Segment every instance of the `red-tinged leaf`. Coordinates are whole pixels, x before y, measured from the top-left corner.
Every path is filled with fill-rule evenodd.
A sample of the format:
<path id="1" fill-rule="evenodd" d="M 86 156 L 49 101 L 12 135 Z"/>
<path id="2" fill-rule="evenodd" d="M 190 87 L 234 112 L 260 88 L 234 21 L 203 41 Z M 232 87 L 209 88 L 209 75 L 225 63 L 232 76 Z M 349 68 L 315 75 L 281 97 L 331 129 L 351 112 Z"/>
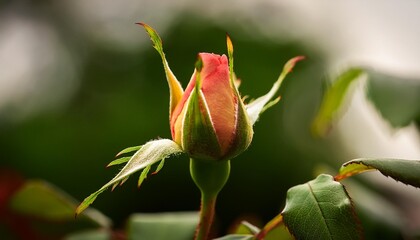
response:
<path id="1" fill-rule="evenodd" d="M 415 187 L 420 188 L 420 161 L 418 160 L 389 159 L 356 159 L 346 163 L 340 168 L 339 173 L 335 178 L 337 180 L 341 180 L 354 175 L 369 171 L 377 170 L 384 175 L 392 178 L 403 183 L 411 185 Z"/>

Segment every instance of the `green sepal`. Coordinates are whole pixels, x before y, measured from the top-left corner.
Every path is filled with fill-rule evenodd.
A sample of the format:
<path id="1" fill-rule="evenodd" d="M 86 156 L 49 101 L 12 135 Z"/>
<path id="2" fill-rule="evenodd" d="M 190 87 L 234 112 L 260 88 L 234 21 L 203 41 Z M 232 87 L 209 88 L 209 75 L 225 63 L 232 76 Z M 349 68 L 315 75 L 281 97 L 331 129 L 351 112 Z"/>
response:
<path id="1" fill-rule="evenodd" d="M 238 104 L 238 109 L 236 117 L 236 124 L 235 137 L 231 144 L 229 152 L 225 153 L 222 159 L 232 159 L 247 149 L 252 141 L 253 135 L 253 129 L 244 106 L 241 100 L 237 98 Z"/>
<path id="2" fill-rule="evenodd" d="M 280 96 L 276 98 L 275 99 L 268 102 L 261 111 L 260 114 L 264 113 L 266 110 L 270 108 L 276 104 L 280 101 L 281 97 Z"/>
<path id="3" fill-rule="evenodd" d="M 228 54 L 229 66 L 230 81 L 231 87 L 237 90 L 237 89 L 239 85 L 235 80 L 237 80 L 235 75 L 234 72 L 234 63 L 233 52 L 234 50 L 232 41 L 229 35 L 227 34 L 226 33 L 226 38 Z"/>
<path id="4" fill-rule="evenodd" d="M 119 158 L 115 160 L 114 160 L 107 165 L 106 167 L 110 167 L 116 165 L 122 164 L 127 162 L 132 158 L 130 157 L 123 157 Z"/>
<path id="5" fill-rule="evenodd" d="M 169 87 L 170 91 L 170 118 L 175 108 L 181 100 L 184 92 L 182 87 L 180 83 L 175 76 L 171 70 L 167 61 L 163 50 L 162 41 L 158 34 L 153 28 L 148 25 L 144 23 L 135 23 L 145 28 L 146 31 L 150 37 L 154 47 L 157 51 L 161 57 L 164 69 Z"/>
<path id="6" fill-rule="evenodd" d="M 137 146 L 135 146 L 126 148 L 120 151 L 116 156 L 117 157 L 123 154 L 132 152 L 137 151 L 143 146 L 141 145 Z"/>
<path id="7" fill-rule="evenodd" d="M 226 36 L 229 63 L 230 83 L 231 88 L 234 89 L 235 94 L 238 108 L 236 114 L 236 121 L 235 138 L 232 142 L 230 148 L 229 146 L 230 151 L 224 154 L 223 159 L 231 159 L 235 157 L 239 154 L 246 150 L 249 146 L 252 140 L 253 135 L 253 131 L 252 124 L 249 118 L 246 108 L 240 95 L 238 89 L 239 84 L 235 74 L 234 73 L 234 61 L 233 52 L 234 50 L 232 41 L 228 34 Z"/>
<path id="8" fill-rule="evenodd" d="M 285 64 L 281 73 L 279 77 L 272 87 L 268 93 L 258 98 L 246 105 L 246 109 L 251 122 L 253 125 L 258 119 L 260 114 L 264 111 L 269 107 L 274 105 L 272 101 L 270 105 L 271 100 L 276 94 L 280 88 L 281 85 L 287 74 L 291 72 L 297 62 L 302 60 L 306 57 L 302 56 L 298 56 L 291 59 Z"/>
<path id="9" fill-rule="evenodd" d="M 182 149 L 176 143 L 171 140 L 167 139 L 161 139 L 159 140 L 154 140 L 147 143 L 131 157 L 131 158 L 118 174 L 110 181 L 98 190 L 86 198 L 84 200 L 76 209 L 76 215 L 80 214 L 83 211 L 91 204 L 92 204 L 99 194 L 100 194 L 108 188 L 112 186 L 116 187 L 119 183 L 123 183 L 129 176 L 155 163 L 172 155 L 182 153 Z"/>
<path id="10" fill-rule="evenodd" d="M 151 168 L 151 165 L 148 165 L 141 173 L 138 180 L 137 186 L 139 189 L 141 185 L 145 179 L 146 179 L 149 172 Z"/>
<path id="11" fill-rule="evenodd" d="M 156 169 L 152 174 L 153 175 L 157 174 L 163 167 L 165 162 L 165 159 L 163 159 L 163 161 L 162 159 Z"/>
<path id="12" fill-rule="evenodd" d="M 199 69 L 196 69 L 196 81 L 194 89 L 191 92 L 186 104 L 186 110 L 183 117 L 182 146 L 183 148 L 191 157 L 203 159 L 209 159 L 213 160 L 219 158 L 221 154 L 221 150 L 215 130 L 211 121 L 210 114 L 208 107 L 203 94 L 200 88 L 201 82 Z M 201 57 L 199 58 L 196 65 L 198 66 L 202 65 Z"/>
<path id="13" fill-rule="evenodd" d="M 199 75 L 201 73 L 203 66 L 203 62 L 201 57 L 200 56 L 199 54 L 197 57 L 197 59 L 195 63 L 195 69 Z M 198 76 L 196 81 L 200 81 L 201 80 Z"/>
<path id="14" fill-rule="evenodd" d="M 316 136 L 325 136 L 330 128 L 333 122 L 338 116 L 338 112 L 342 106 L 345 98 L 348 94 L 351 84 L 361 76 L 365 72 L 360 68 L 351 68 L 339 75 L 335 81 L 332 84 L 326 91 L 324 95 L 319 109 L 317 114 L 312 123 L 312 128 L 311 126 L 312 133 Z"/>

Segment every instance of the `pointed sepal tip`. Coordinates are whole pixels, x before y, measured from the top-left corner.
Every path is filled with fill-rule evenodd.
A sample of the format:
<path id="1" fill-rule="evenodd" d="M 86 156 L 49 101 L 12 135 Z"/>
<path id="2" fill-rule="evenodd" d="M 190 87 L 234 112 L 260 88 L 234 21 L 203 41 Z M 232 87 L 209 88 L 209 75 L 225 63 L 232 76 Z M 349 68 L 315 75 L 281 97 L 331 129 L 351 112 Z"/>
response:
<path id="1" fill-rule="evenodd" d="M 307 57 L 303 56 L 297 56 L 293 58 L 288 61 L 284 66 L 284 72 L 289 73 L 292 71 L 296 63 L 305 59 Z"/>

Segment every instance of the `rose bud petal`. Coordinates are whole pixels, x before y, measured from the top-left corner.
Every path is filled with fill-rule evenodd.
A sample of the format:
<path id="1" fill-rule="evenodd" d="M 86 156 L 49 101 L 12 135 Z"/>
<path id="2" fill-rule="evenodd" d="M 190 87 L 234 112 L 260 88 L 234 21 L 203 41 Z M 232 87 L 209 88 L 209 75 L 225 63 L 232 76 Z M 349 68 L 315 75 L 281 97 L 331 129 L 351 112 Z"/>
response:
<path id="1" fill-rule="evenodd" d="M 252 126 L 246 114 L 244 106 L 230 77 L 228 61 L 226 56 L 207 53 L 199 53 L 195 71 L 180 101 L 176 107 L 170 120 L 171 130 L 173 140 L 179 144 L 191 157 L 196 158 L 220 160 L 227 160 L 237 155 L 245 150 L 251 142 L 253 133 Z"/>

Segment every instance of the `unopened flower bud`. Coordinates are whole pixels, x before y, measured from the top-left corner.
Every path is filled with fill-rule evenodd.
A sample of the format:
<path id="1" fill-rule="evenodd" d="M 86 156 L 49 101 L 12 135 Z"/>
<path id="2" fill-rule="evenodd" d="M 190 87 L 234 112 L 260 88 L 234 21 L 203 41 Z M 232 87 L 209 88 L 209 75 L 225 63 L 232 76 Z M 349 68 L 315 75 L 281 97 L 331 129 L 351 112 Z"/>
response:
<path id="1" fill-rule="evenodd" d="M 228 60 L 226 56 L 207 53 L 199 53 L 195 71 L 181 99 L 175 108 L 170 120 L 171 131 L 173 140 L 181 146 L 191 157 L 196 158 L 218 160 L 227 160 L 232 158 L 247 149 L 252 140 L 253 130 L 242 101 L 232 80 L 229 70 Z"/>

